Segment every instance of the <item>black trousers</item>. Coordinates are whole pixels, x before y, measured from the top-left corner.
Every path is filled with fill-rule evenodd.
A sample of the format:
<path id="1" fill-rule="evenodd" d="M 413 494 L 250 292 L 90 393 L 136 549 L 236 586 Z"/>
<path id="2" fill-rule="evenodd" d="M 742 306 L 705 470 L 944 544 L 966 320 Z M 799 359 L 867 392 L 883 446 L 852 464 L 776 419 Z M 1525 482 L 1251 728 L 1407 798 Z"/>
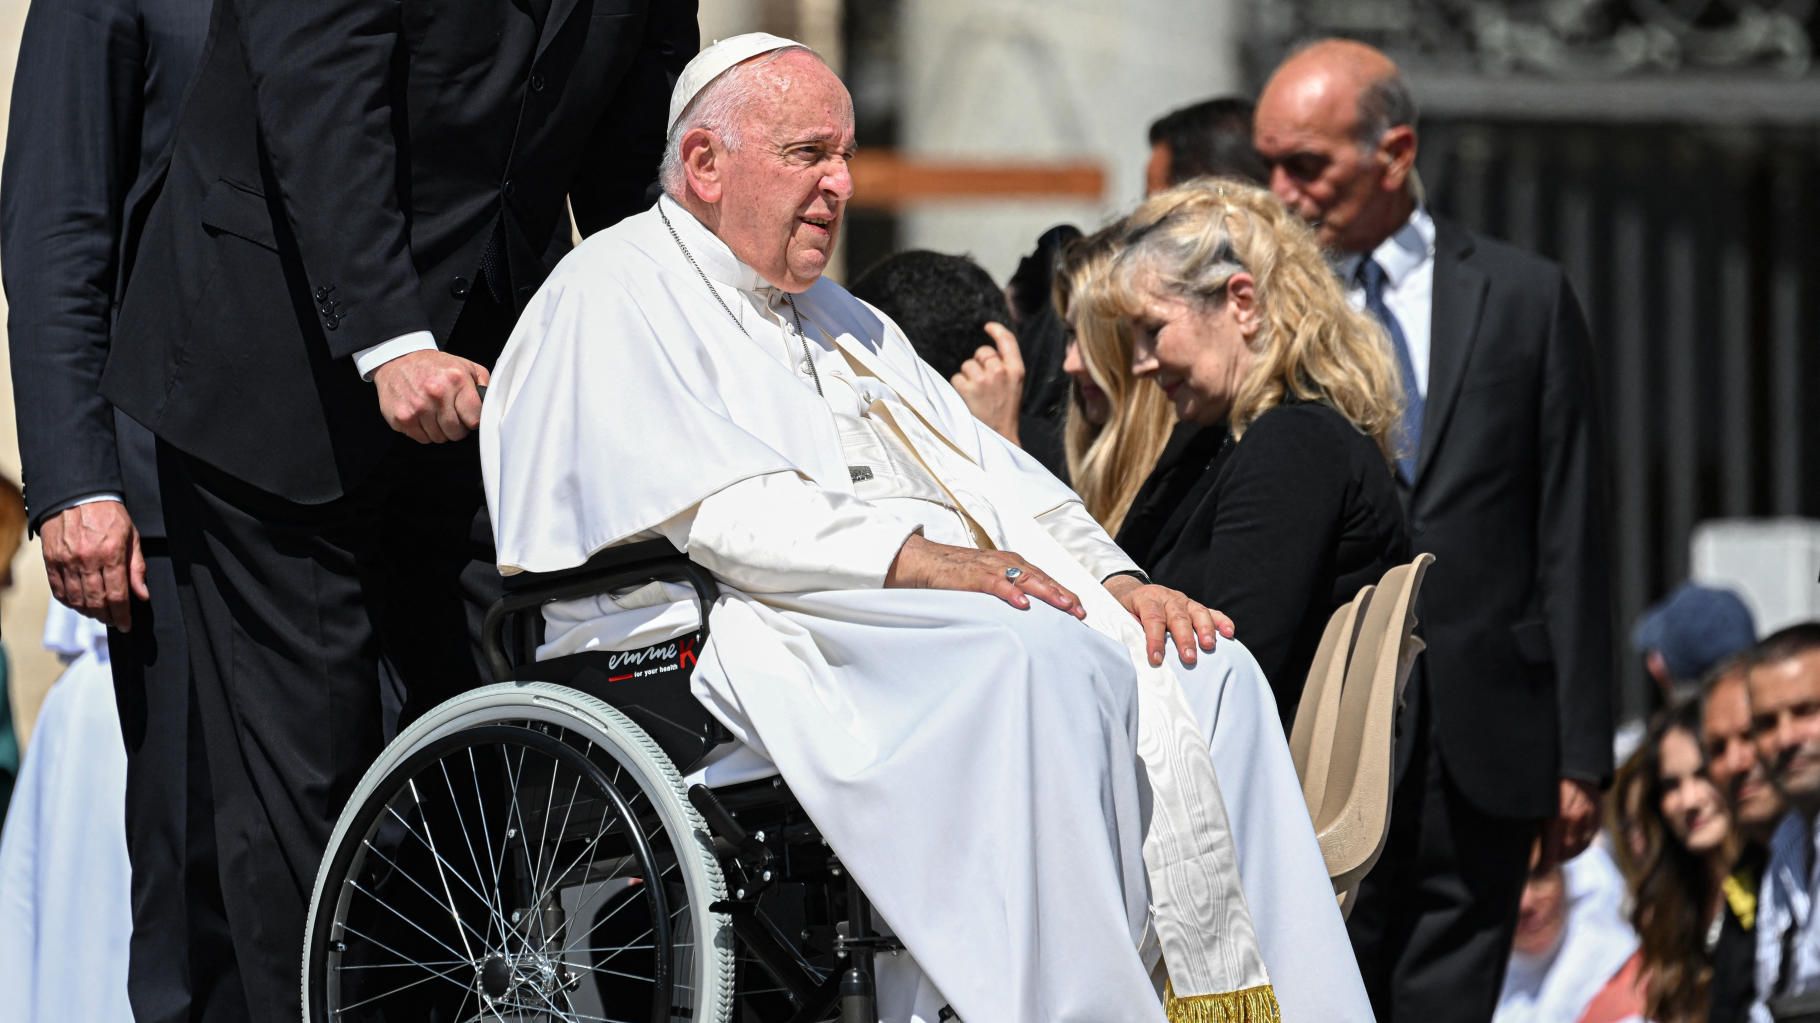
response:
<path id="1" fill-rule="evenodd" d="M 1348 920 L 1348 931 L 1379 1023 L 1488 1023 L 1493 1014 L 1508 961 L 1531 847 L 1542 822 L 1494 816 L 1477 808 L 1454 786 L 1432 740 L 1432 724 L 1424 695 L 1426 677 L 1420 674 L 1411 681 L 1399 744 L 1399 771 L 1386 850 L 1360 888 L 1357 905 Z"/>
<path id="2" fill-rule="evenodd" d="M 202 747 L 174 571 L 164 537 L 142 538 L 150 602 L 135 603 L 131 632 L 109 631 L 110 660 L 127 759 L 125 821 L 131 876 L 132 919 L 128 987 L 130 1005 L 137 1023 L 177 1023 L 245 1020 L 249 1014 L 234 965 L 216 863 L 209 774 Z"/>
<path id="3" fill-rule="evenodd" d="M 330 831 L 352 790 L 390 732 L 384 687 L 397 685 L 406 719 L 481 681 L 478 657 L 481 616 L 500 591 L 474 440 L 424 447 L 399 437 L 385 463 L 359 491 L 323 506 L 296 505 L 255 489 L 166 446 L 158 452 L 172 554 L 195 681 L 197 729 L 207 768 L 221 893 L 234 961 L 252 1019 L 280 1021 L 299 1017 L 299 970 L 308 899 Z"/>

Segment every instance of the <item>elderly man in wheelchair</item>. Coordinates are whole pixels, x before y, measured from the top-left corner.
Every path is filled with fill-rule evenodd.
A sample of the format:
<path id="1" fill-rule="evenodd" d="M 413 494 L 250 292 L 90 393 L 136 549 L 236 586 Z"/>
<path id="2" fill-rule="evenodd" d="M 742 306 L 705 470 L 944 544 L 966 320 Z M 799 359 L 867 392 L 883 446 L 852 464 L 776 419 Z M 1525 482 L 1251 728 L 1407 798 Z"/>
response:
<path id="1" fill-rule="evenodd" d="M 1242 1020 L 1344 1023 L 1371 1017 L 1267 685 L 1222 616 L 1145 580 L 1062 484 L 977 422 L 888 320 L 821 276 L 851 190 L 852 108 L 845 87 L 811 50 L 756 33 L 720 42 L 695 58 L 675 87 L 659 204 L 580 245 L 537 293 L 494 372 L 482 424 L 483 462 L 507 596 L 489 620 L 495 685 L 455 698 L 406 729 L 369 773 L 340 822 L 319 876 L 305 952 L 306 1019 L 939 1022 Z"/>

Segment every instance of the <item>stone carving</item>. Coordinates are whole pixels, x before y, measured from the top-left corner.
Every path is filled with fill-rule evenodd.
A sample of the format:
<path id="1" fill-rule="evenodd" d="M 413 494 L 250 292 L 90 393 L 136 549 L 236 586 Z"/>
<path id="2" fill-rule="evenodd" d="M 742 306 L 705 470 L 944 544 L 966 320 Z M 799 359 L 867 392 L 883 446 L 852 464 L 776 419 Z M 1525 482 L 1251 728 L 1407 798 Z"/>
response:
<path id="1" fill-rule="evenodd" d="M 1380 45 L 1410 68 L 1558 78 L 1607 78 L 1694 71 L 1741 71 L 1800 78 L 1814 72 L 1814 41 L 1820 26 L 1820 0 L 1393 0 L 1263 0 L 1251 7 L 1249 55 L 1257 66 L 1268 67 L 1296 41 L 1325 34 L 1344 34 Z"/>

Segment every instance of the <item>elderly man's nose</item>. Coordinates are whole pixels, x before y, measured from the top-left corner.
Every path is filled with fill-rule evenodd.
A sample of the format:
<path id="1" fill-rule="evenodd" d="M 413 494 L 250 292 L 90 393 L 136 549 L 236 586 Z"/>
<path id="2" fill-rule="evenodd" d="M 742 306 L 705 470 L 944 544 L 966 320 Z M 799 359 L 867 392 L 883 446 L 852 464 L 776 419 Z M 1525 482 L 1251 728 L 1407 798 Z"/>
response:
<path id="1" fill-rule="evenodd" d="M 844 159 L 836 161 L 835 166 L 824 175 L 821 186 L 838 200 L 844 202 L 852 197 L 854 189 L 849 163 Z"/>
<path id="2" fill-rule="evenodd" d="M 1293 207 L 1299 194 L 1293 179 L 1281 164 L 1271 166 L 1270 172 L 1269 185 L 1271 191 L 1284 203 Z"/>

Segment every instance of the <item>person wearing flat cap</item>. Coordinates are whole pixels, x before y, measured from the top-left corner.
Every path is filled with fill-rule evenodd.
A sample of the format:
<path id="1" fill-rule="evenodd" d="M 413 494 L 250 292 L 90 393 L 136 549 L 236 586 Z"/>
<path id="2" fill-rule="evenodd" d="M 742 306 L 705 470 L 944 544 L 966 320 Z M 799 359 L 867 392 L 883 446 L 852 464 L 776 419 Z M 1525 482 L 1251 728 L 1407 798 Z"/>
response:
<path id="1" fill-rule="evenodd" d="M 1751 611 L 1735 591 L 1687 582 L 1644 612 L 1638 619 L 1630 637 L 1634 651 L 1644 658 L 1645 668 L 1667 698 L 1689 693 L 1718 665 L 1749 649 L 1756 641 L 1756 627 Z"/>
<path id="2" fill-rule="evenodd" d="M 663 537 L 713 574 L 722 588 L 692 690 L 744 745 L 706 770 L 710 786 L 776 770 L 908 951 L 879 963 L 878 996 L 883 1019 L 1110 1023 L 1200 1020 L 1357 1022 L 1372 1018 L 1266 682 L 1223 616 L 1144 578 L 1062 483 L 974 418 L 953 388 L 919 359 L 897 325 L 823 276 L 853 190 L 854 118 L 848 90 L 816 53 L 787 39 L 752 33 L 712 45 L 686 67 L 672 96 L 658 204 L 583 242 L 538 289 L 496 364 L 481 420 L 482 463 L 502 572 L 562 570 L 616 545 Z M 548 605 L 543 656 L 645 647 L 697 629 L 692 596 L 658 585 L 626 594 Z"/>
<path id="3" fill-rule="evenodd" d="M 694 1 L 615 0 L 223 0 L 214 4 L 197 71 L 170 136 L 160 188 L 126 218 L 125 275 L 100 388 L 114 406 L 152 431 L 170 550 L 194 680 L 194 756 L 207 762 L 207 801 L 189 812 L 212 823 L 232 957 L 252 1020 L 299 1019 L 298 967 L 310 888 L 341 805 L 382 747 L 388 713 L 408 716 L 481 679 L 474 657 L 483 610 L 498 590 L 473 436 L 488 370 L 524 304 L 571 240 L 571 221 L 593 232 L 646 205 L 662 151 L 665 100 L 699 42 Z"/>

